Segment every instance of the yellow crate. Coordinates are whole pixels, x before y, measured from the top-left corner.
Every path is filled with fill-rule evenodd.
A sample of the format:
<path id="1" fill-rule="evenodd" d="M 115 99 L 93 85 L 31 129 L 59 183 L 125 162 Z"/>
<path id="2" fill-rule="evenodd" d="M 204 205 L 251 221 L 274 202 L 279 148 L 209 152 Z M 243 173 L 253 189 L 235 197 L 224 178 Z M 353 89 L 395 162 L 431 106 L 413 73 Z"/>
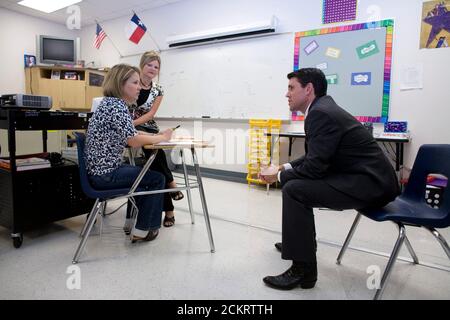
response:
<path id="1" fill-rule="evenodd" d="M 253 175 L 249 173 L 247 176 L 247 180 L 249 184 L 252 183 L 263 184 L 267 184 L 267 183 L 257 178 L 257 175 Z"/>
<path id="2" fill-rule="evenodd" d="M 283 120 L 276 119 L 272 119 L 270 120 L 271 122 L 271 126 L 274 127 L 281 127 L 282 121 Z"/>
<path id="3" fill-rule="evenodd" d="M 271 120 L 269 119 L 250 119 L 249 122 L 250 126 L 258 126 L 262 127 L 266 126 L 267 127 L 271 125 Z"/>
<path id="4" fill-rule="evenodd" d="M 267 184 L 256 177 L 260 171 L 261 165 L 267 165 L 270 163 L 272 146 L 271 143 L 271 138 L 267 137 L 266 134 L 275 131 L 280 131 L 282 120 L 276 119 L 250 119 L 249 124 L 250 128 L 249 132 L 248 157 L 247 172 L 248 170 L 247 179 L 248 183 Z"/>

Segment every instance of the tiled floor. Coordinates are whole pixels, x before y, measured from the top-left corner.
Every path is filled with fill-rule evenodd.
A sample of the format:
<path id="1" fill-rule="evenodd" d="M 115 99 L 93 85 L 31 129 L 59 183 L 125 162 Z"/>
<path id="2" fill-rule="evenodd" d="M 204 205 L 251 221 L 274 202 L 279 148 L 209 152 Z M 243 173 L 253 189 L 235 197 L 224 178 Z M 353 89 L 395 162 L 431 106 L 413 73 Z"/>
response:
<path id="1" fill-rule="evenodd" d="M 264 188 L 209 179 L 204 179 L 216 250 L 211 254 L 203 216 L 195 214 L 196 223 L 191 225 L 186 199 L 176 203 L 176 225 L 172 228 L 162 228 L 157 240 L 149 243 L 131 244 L 120 229 L 113 229 L 111 225 L 122 226 L 124 210 L 106 218 L 103 237 L 95 235 L 88 240 L 87 248 L 78 265 L 81 273 L 81 289 L 69 290 L 65 284 L 71 275 L 67 272 L 79 240 L 78 235 L 85 220 L 85 216 L 69 219 L 25 234 L 24 243 L 20 249 L 14 249 L 7 230 L 0 227 L 0 299 L 371 299 L 375 291 L 367 288 L 367 282 L 370 275 L 367 271 L 370 266 L 383 270 L 387 261 L 385 257 L 349 248 L 340 267 L 335 262 L 340 246 L 347 233 L 356 213 L 352 211 L 339 212 L 316 210 L 316 225 L 319 242 L 318 249 L 319 281 L 313 290 L 295 289 L 287 292 L 274 290 L 265 286 L 262 281 L 263 276 L 282 273 L 291 263 L 282 260 L 272 244 L 281 239 L 281 194 L 279 190 L 271 190 L 267 196 Z M 405 261 L 399 261 L 395 266 L 384 295 L 384 299 L 450 299 L 450 263 L 438 243 L 424 230 L 408 229 L 409 238 L 421 261 L 432 266 L 414 265 Z M 393 224 L 372 222 L 363 218 L 350 246 L 366 250 L 388 253 L 392 250 L 397 231 Z M 202 212 L 198 192 L 194 191 L 194 208 L 197 213 Z M 441 232 L 450 241 L 450 233 L 448 229 Z M 447 271 L 436 269 L 436 265 L 446 267 Z M 121 203 L 112 203 L 108 208 L 113 208 Z M 408 257 L 407 252 L 401 251 L 401 256 Z"/>

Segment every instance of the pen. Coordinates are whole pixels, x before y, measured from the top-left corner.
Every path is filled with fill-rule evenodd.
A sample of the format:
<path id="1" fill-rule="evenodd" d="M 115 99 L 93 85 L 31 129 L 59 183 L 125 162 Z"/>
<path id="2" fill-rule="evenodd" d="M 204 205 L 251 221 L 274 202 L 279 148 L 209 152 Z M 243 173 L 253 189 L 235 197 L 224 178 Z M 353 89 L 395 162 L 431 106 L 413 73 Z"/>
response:
<path id="1" fill-rule="evenodd" d="M 174 130 L 175 130 L 181 126 L 182 125 L 179 125 L 173 128 L 171 129 Z"/>

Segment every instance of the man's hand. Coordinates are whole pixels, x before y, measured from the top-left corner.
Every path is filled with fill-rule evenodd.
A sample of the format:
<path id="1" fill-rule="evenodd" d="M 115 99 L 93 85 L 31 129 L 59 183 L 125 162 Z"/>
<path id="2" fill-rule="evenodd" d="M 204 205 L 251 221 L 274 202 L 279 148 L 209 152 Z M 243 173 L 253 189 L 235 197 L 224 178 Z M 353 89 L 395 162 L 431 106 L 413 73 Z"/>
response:
<path id="1" fill-rule="evenodd" d="M 278 179 L 278 172 L 280 169 L 280 167 L 279 166 L 271 165 L 269 166 L 263 166 L 261 167 L 261 171 L 258 176 L 263 181 L 269 184 L 271 184 L 277 181 Z"/>
<path id="2" fill-rule="evenodd" d="M 260 179 L 269 184 L 271 184 L 278 181 L 278 174 L 273 174 L 275 175 L 260 175 Z"/>

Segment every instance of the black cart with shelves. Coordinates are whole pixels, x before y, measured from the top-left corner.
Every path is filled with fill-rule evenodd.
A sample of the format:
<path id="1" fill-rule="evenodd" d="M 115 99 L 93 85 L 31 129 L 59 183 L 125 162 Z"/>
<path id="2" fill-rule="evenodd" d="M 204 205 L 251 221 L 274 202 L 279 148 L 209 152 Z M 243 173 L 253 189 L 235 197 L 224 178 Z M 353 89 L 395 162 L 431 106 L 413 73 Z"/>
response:
<path id="1" fill-rule="evenodd" d="M 93 207 L 93 200 L 86 197 L 81 189 L 77 164 L 69 161 L 59 165 L 46 168 L 23 171 L 17 171 L 16 164 L 16 131 L 42 131 L 43 152 L 47 152 L 47 130 L 68 130 L 87 129 L 90 113 L 42 111 L 30 111 L 11 109 L 0 108 L 0 129 L 6 129 L 8 137 L 9 156 L 11 169 L 0 169 L 0 225 L 11 230 L 14 247 L 19 248 L 23 241 L 23 232 L 48 223 L 87 213 Z"/>

